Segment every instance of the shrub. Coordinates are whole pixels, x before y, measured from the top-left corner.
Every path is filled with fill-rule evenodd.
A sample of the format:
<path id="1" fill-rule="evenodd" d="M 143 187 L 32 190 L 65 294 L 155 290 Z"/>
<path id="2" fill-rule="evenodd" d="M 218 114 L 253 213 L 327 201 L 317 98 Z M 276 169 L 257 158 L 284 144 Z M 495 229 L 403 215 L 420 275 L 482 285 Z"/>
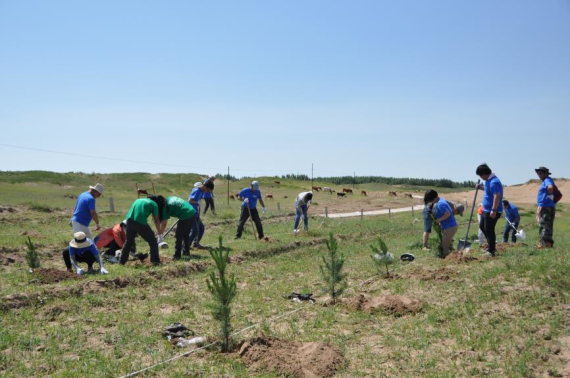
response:
<path id="1" fill-rule="evenodd" d="M 342 273 L 344 262 L 344 255 L 342 254 L 338 255 L 338 244 L 331 231 L 329 235 L 329 239 L 325 242 L 328 250 L 327 254 L 322 255 L 323 265 L 320 266 L 320 270 L 327 286 L 327 290 L 332 299 L 332 303 L 335 304 L 337 297 L 341 295 L 346 288 L 346 274 Z"/>
<path id="2" fill-rule="evenodd" d="M 32 239 L 28 236 L 26 243 L 28 249 L 26 252 L 26 260 L 30 268 L 33 269 L 40 267 L 39 254 L 35 245 L 31 240 Z"/>
<path id="3" fill-rule="evenodd" d="M 215 272 L 211 272 L 207 284 L 208 288 L 214 299 L 215 303 L 211 305 L 214 319 L 220 323 L 220 335 L 222 338 L 222 352 L 226 353 L 230 351 L 230 341 L 231 325 L 230 321 L 231 313 L 231 303 L 237 292 L 237 287 L 234 276 L 226 277 L 226 269 L 229 258 L 229 248 L 223 247 L 222 235 L 219 235 L 219 247 L 209 251 L 215 263 L 218 271 L 218 277 Z"/>

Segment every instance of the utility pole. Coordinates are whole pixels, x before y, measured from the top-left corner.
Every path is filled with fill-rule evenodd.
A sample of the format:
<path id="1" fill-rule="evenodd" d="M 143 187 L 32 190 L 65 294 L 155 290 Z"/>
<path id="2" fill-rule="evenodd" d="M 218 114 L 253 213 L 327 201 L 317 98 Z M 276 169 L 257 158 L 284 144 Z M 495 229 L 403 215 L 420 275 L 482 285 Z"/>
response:
<path id="1" fill-rule="evenodd" d="M 227 203 L 229 206 L 230 192 L 230 168 L 228 165 L 228 169 L 227 184 L 228 191 L 227 194 Z"/>
<path id="2" fill-rule="evenodd" d="M 353 190 L 355 187 L 355 170 L 354 172 L 353 185 Z"/>
<path id="3" fill-rule="evenodd" d="M 313 175 L 313 164 L 312 162 L 311 175 L 311 189 L 309 190 L 312 190 L 314 184 L 313 183 L 314 178 Z"/>

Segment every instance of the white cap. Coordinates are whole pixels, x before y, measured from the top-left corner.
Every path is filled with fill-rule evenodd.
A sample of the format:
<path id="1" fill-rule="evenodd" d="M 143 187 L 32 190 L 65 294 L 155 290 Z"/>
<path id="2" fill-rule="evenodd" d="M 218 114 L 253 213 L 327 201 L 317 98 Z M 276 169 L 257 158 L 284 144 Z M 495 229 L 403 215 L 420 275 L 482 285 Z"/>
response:
<path id="1" fill-rule="evenodd" d="M 258 190 L 259 188 L 259 182 L 257 181 L 252 181 L 251 186 L 254 188 L 252 189 Z"/>

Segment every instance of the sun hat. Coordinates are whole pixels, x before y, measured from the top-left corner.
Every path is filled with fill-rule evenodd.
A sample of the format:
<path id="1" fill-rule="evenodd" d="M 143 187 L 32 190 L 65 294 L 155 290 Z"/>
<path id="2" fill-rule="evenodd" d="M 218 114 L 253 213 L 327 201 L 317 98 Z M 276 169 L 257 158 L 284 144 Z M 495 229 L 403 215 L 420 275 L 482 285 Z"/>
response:
<path id="1" fill-rule="evenodd" d="M 252 186 L 254 190 L 258 190 L 259 188 L 259 182 L 257 181 L 252 181 L 251 186 Z"/>
<path id="2" fill-rule="evenodd" d="M 94 186 L 89 186 L 89 188 L 96 191 L 102 195 L 104 191 L 104 188 L 102 184 L 98 183 Z"/>
<path id="3" fill-rule="evenodd" d="M 539 166 L 541 167 L 535 169 L 536 174 L 537 173 L 542 171 L 543 172 L 547 174 L 548 175 L 550 175 L 551 174 L 548 168 L 547 168 L 543 166 Z"/>
<path id="4" fill-rule="evenodd" d="M 194 184 L 194 188 L 201 188 L 203 186 L 202 182 L 197 182 Z"/>
<path id="5" fill-rule="evenodd" d="M 462 216 L 463 216 L 464 209 L 464 205 L 462 204 L 458 204 L 456 207 L 457 210 L 459 215 Z"/>
<path id="6" fill-rule="evenodd" d="M 76 248 L 82 248 L 89 247 L 92 243 L 86 236 L 84 232 L 79 231 L 74 234 L 74 239 L 69 243 L 71 247 Z"/>

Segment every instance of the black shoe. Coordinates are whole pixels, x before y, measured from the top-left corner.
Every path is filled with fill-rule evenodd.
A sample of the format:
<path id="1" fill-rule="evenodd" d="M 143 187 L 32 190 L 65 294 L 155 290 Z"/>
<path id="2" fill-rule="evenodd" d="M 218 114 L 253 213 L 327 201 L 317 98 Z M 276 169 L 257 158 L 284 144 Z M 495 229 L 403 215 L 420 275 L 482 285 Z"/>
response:
<path id="1" fill-rule="evenodd" d="M 180 260 L 181 258 L 181 256 L 179 255 L 174 255 L 172 258 L 172 260 Z"/>
<path id="2" fill-rule="evenodd" d="M 190 252 L 189 251 L 185 251 L 181 254 L 184 256 L 190 256 Z"/>

